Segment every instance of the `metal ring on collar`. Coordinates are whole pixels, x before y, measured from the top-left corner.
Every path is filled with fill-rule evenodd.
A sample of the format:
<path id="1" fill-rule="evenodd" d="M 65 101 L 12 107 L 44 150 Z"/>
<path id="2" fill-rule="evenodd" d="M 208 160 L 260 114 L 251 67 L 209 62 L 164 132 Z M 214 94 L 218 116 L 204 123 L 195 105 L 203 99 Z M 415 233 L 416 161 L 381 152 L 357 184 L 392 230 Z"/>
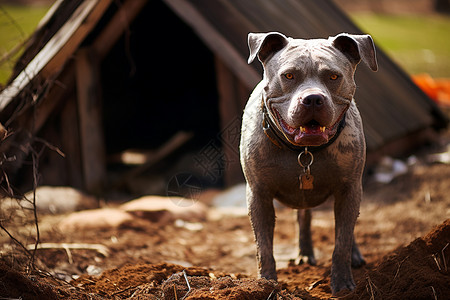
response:
<path id="1" fill-rule="evenodd" d="M 313 163 L 314 159 L 312 152 L 308 151 L 306 146 L 304 151 L 301 152 L 298 156 L 298 162 L 301 167 L 306 168 L 310 167 Z M 304 155 L 302 154 L 307 155 L 309 154 L 310 158 L 309 162 L 305 163 L 305 165 L 302 161 L 302 156 Z"/>

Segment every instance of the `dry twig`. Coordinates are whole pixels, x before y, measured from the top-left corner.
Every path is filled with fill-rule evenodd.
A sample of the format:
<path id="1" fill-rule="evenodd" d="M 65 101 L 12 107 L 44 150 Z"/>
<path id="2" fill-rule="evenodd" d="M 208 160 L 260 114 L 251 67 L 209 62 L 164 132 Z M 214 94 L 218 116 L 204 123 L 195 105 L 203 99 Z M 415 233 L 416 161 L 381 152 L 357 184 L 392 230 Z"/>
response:
<path id="1" fill-rule="evenodd" d="M 276 289 L 273 289 L 272 292 L 271 292 L 266 300 L 268 300 L 277 299 L 272 297 L 276 297 L 277 294 Z"/>
<path id="2" fill-rule="evenodd" d="M 11 239 L 12 240 L 27 253 L 27 255 L 31 257 L 32 254 L 31 253 L 27 248 L 8 231 L 6 227 L 4 227 L 0 219 L 0 229 L 2 229 Z"/>
<path id="3" fill-rule="evenodd" d="M 444 268 L 446 272 L 448 271 L 447 266 L 446 260 L 444 252 L 447 247 L 448 247 L 450 243 L 447 243 L 445 247 L 441 250 L 442 257 L 444 265 Z"/>
<path id="4" fill-rule="evenodd" d="M 32 198 L 33 210 L 34 220 L 36 231 L 36 238 L 34 248 L 34 250 L 36 250 L 40 241 L 39 225 L 37 213 L 36 200 L 36 191 L 38 183 L 38 162 L 40 154 L 39 154 L 33 150 L 32 149 L 33 171 L 33 200 Z M 35 251 L 31 255 L 29 265 L 30 267 L 28 271 L 29 273 L 32 267 L 34 270 Z"/>
<path id="5" fill-rule="evenodd" d="M 110 256 L 109 255 L 109 251 L 107 247 L 103 245 L 99 244 L 94 244 L 74 243 L 41 243 L 35 249 L 35 245 L 28 245 L 27 248 L 28 250 L 45 249 L 62 249 L 66 251 L 70 265 L 74 262 L 70 250 L 94 250 L 106 257 Z"/>
<path id="6" fill-rule="evenodd" d="M 401 265 L 403 264 L 405 260 L 409 258 L 409 256 L 408 256 L 399 263 L 397 261 L 398 267 L 396 273 L 394 277 L 394 281 L 396 279 L 399 273 Z"/>
<path id="7" fill-rule="evenodd" d="M 183 274 L 188 288 L 188 292 L 183 296 L 182 300 L 185 299 L 191 290 L 191 287 L 188 280 L 187 275 L 185 270 L 183 270 Z"/>
<path id="8" fill-rule="evenodd" d="M 320 284 L 324 282 L 324 279 L 319 279 L 321 280 L 318 280 L 310 284 L 310 286 L 305 290 L 310 291 L 316 287 Z"/>
<path id="9" fill-rule="evenodd" d="M 434 299 L 437 300 L 438 299 L 434 288 L 432 285 L 431 287 L 434 297 Z"/>
<path id="10" fill-rule="evenodd" d="M 432 254 L 432 256 L 437 266 L 439 271 L 441 271 L 442 270 L 436 255 L 434 254 Z"/>
<path id="11" fill-rule="evenodd" d="M 371 280 L 369 276 L 366 277 L 367 283 L 366 288 L 368 292 L 370 295 L 370 300 L 374 300 L 375 298 L 374 292 L 374 288 L 377 289 L 377 288 L 373 282 Z"/>
<path id="12" fill-rule="evenodd" d="M 126 288 L 119 291 L 115 292 L 112 294 L 111 295 L 111 296 L 115 296 L 121 294 L 134 288 L 139 287 L 137 286 L 130 286 Z"/>

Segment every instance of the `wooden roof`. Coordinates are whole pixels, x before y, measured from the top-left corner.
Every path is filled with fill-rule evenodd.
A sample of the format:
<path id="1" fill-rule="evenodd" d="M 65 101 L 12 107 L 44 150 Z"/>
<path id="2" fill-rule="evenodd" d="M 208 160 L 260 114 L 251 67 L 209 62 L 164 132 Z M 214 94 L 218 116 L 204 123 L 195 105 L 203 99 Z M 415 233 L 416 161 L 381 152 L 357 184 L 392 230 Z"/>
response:
<path id="1" fill-rule="evenodd" d="M 253 63 L 250 70 L 245 68 L 248 51 L 246 40 L 248 32 L 261 32 L 278 31 L 295 38 L 326 38 L 341 32 L 354 33 L 362 33 L 346 15 L 330 0 L 310 0 L 306 1 L 288 0 L 279 1 L 263 0 L 242 1 L 238 0 L 217 1 L 205 0 L 164 0 L 177 14 L 194 28 L 207 44 L 223 59 L 241 80 L 253 87 L 262 76 L 254 76 L 256 71 L 260 75 L 262 71 L 258 61 Z M 394 140 L 430 127 L 440 128 L 446 126 L 447 120 L 434 103 L 411 81 L 407 75 L 377 47 L 379 70 L 376 74 L 363 64 L 359 66 L 356 76 L 357 88 L 355 98 L 362 114 L 368 149 L 373 151 Z"/>
<path id="2" fill-rule="evenodd" d="M 259 61 L 247 66 L 248 49 L 246 41 L 248 32 L 259 32 L 278 31 L 295 38 L 308 38 L 327 37 L 341 32 L 360 33 L 360 31 L 340 9 L 331 0 L 284 0 L 280 1 L 262 0 L 242 1 L 238 0 L 163 0 L 180 18 L 190 25 L 204 42 L 233 72 L 249 89 L 255 86 L 261 78 L 262 71 Z M 377 49 L 379 71 L 375 74 L 362 64 L 358 68 L 356 80 L 358 86 L 355 98 L 362 114 L 369 152 L 375 150 L 396 139 L 430 127 L 439 128 L 446 126 L 447 120 L 437 107 L 381 50 Z M 62 67 L 105 14 L 109 6 L 118 4 L 111 0 L 94 0 L 86 1 L 59 1 L 53 13 L 36 33 L 42 35 L 25 52 L 23 57 L 24 61 L 15 72 L 17 76 L 0 94 L 0 114 L 18 96 L 21 90 L 39 74 L 49 79 L 59 73 Z M 125 26 L 123 20 L 125 15 L 116 14 L 117 21 L 110 23 L 102 30 L 108 34 L 98 34 L 94 46 L 96 51 L 104 55 L 123 31 Z M 147 0 L 126 0 L 119 9 L 127 12 L 127 7 L 133 8 L 133 13 L 127 17 L 132 19 Z"/>

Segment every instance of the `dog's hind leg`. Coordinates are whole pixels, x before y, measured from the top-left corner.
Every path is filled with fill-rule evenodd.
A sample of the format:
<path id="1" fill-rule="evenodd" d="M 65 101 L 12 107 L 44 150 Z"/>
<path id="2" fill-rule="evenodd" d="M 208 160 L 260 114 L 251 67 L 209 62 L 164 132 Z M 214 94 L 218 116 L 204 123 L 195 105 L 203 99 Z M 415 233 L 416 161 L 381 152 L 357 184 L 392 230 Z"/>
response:
<path id="1" fill-rule="evenodd" d="M 297 217 L 299 226 L 299 255 L 296 260 L 296 264 L 307 263 L 311 265 L 316 265 L 316 261 L 314 255 L 312 238 L 311 233 L 311 224 L 312 214 L 310 209 L 298 209 L 297 213 Z"/>

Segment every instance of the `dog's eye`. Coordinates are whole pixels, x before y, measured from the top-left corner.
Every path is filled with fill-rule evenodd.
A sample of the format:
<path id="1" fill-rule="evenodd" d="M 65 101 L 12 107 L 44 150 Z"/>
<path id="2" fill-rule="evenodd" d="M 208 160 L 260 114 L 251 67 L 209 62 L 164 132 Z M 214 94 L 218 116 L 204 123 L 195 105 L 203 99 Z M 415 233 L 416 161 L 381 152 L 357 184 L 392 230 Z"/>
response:
<path id="1" fill-rule="evenodd" d="M 284 75 L 286 79 L 291 80 L 295 77 L 294 76 L 292 73 L 288 73 L 284 74 Z"/>
<path id="2" fill-rule="evenodd" d="M 331 74 L 333 75 L 330 75 L 330 80 L 334 80 L 333 81 L 338 79 L 339 76 L 335 74 Z"/>

